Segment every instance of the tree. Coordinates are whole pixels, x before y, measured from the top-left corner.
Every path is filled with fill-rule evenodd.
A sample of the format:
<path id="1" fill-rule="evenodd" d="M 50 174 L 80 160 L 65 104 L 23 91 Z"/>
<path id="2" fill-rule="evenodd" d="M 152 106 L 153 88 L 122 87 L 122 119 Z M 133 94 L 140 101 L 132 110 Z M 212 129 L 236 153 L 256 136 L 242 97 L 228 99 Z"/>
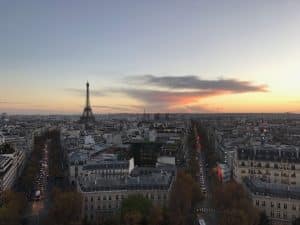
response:
<path id="1" fill-rule="evenodd" d="M 186 173 L 182 171 L 178 171 L 177 176 L 172 192 L 171 192 L 169 209 L 170 211 L 170 216 L 171 224 L 186 224 L 189 215 L 194 204 L 195 204 L 203 199 L 203 196 L 200 189 L 198 185 L 192 177 L 191 175 Z"/>
<path id="2" fill-rule="evenodd" d="M 217 209 L 222 212 L 226 212 L 225 216 L 229 217 L 232 216 L 241 220 L 242 214 L 246 216 L 247 222 L 245 225 L 249 225 L 258 224 L 259 220 L 259 213 L 257 209 L 253 206 L 252 202 L 247 193 L 240 184 L 233 182 L 224 185 L 217 188 L 214 193 L 214 202 Z M 222 219 L 227 219 L 226 222 L 231 218 L 224 218 Z"/>
<path id="3" fill-rule="evenodd" d="M 260 215 L 259 224 L 257 225 L 271 225 L 271 223 L 265 212 L 261 212 Z M 299 219 L 299 224 L 297 225 L 300 225 L 300 221 Z"/>
<path id="4" fill-rule="evenodd" d="M 142 221 L 148 222 L 149 220 L 149 216 L 153 206 L 151 201 L 145 198 L 141 195 L 133 195 L 126 198 L 128 199 L 123 200 L 121 208 L 121 220 L 126 224 L 138 224 Z"/>
<path id="5" fill-rule="evenodd" d="M 61 147 L 60 138 L 60 131 L 58 130 L 53 130 L 46 133 L 46 137 L 51 140 L 48 144 L 49 152 L 49 176 L 54 179 L 56 180 L 58 178 L 64 178 L 64 171 L 62 167 L 63 159 L 63 152 Z"/>
<path id="6" fill-rule="evenodd" d="M 0 206 L 0 225 L 15 225 L 20 224 L 21 217 L 26 204 L 26 200 L 25 196 L 21 193 L 10 191 L 5 191 L 1 193 Z"/>
<path id="7" fill-rule="evenodd" d="M 224 211 L 221 217 L 220 222 L 221 225 L 245 225 L 249 224 L 247 220 L 248 219 L 246 214 L 244 211 L 236 209 L 229 209 Z"/>
<path id="8" fill-rule="evenodd" d="M 39 164 L 42 157 L 42 151 L 41 151 L 44 147 L 45 138 L 42 136 L 36 136 L 34 139 L 34 146 L 30 158 L 26 164 L 26 165 L 22 173 L 22 176 L 18 179 L 18 183 L 17 187 L 18 187 L 29 195 L 32 191 L 34 186 L 34 180 L 39 171 Z"/>
<path id="9" fill-rule="evenodd" d="M 53 203 L 51 208 L 50 208 L 48 217 L 46 221 L 46 223 L 53 225 L 67 225 L 78 224 L 78 221 L 80 221 L 81 217 L 82 197 L 78 192 L 74 191 L 61 191 L 58 189 L 54 189 L 52 193 L 53 199 Z"/>
<path id="10" fill-rule="evenodd" d="M 101 225 L 120 225 L 119 215 L 115 215 L 112 217 L 106 218 L 102 221 L 97 221 L 98 223 L 96 224 Z"/>
<path id="11" fill-rule="evenodd" d="M 143 217 L 140 212 L 136 210 L 132 210 L 132 211 L 125 212 L 123 215 L 123 220 L 125 225 L 136 225 L 140 224 L 141 220 L 142 222 Z"/>
<path id="12" fill-rule="evenodd" d="M 151 209 L 149 219 L 149 225 L 161 225 L 163 221 L 164 217 L 163 219 L 163 211 L 160 207 L 156 206 L 153 206 Z"/>

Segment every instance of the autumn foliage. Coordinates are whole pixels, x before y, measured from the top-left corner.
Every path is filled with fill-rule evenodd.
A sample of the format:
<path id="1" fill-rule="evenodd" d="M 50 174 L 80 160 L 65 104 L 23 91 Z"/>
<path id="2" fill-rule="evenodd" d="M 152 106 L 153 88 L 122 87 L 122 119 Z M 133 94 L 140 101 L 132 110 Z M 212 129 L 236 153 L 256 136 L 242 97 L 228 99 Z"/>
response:
<path id="1" fill-rule="evenodd" d="M 215 191 L 214 196 L 215 207 L 219 210 L 220 214 L 220 225 L 255 225 L 259 224 L 259 212 L 252 204 L 252 202 L 247 193 L 241 185 L 234 182 L 229 183 L 224 185 L 220 185 Z"/>

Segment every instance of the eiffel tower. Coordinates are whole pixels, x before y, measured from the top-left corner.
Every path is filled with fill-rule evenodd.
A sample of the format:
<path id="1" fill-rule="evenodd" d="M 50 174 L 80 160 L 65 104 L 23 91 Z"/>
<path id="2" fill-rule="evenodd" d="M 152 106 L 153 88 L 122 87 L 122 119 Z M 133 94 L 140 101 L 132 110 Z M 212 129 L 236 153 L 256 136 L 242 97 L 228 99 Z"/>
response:
<path id="1" fill-rule="evenodd" d="M 90 124 L 91 123 L 95 122 L 95 119 L 93 114 L 92 109 L 90 105 L 90 101 L 89 88 L 89 84 L 87 81 L 86 86 L 86 104 L 84 109 L 83 112 L 82 116 L 80 118 L 80 123 Z"/>

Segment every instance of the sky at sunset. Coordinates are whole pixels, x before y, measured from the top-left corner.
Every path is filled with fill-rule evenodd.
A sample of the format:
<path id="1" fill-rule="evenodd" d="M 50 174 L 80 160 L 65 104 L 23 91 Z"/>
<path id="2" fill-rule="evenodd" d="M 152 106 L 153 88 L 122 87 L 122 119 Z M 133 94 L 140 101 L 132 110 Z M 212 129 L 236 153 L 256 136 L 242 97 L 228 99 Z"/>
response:
<path id="1" fill-rule="evenodd" d="M 82 113 L 85 101 L 85 84 L 88 79 L 90 84 L 92 109 L 96 113 L 143 112 L 145 107 L 147 112 L 198 112 L 202 113 L 219 112 L 300 112 L 300 1 L 284 0 L 221 1 L 181 0 L 52 0 L 28 0 L 24 1 L 2 0 L 0 4 L 0 111 L 12 114 L 51 114 Z"/>

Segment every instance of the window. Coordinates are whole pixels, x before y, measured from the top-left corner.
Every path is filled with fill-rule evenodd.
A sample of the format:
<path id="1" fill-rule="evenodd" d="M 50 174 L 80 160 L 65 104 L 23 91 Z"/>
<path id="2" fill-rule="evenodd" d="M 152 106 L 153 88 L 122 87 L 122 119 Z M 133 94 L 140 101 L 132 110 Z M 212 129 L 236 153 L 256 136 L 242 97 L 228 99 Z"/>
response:
<path id="1" fill-rule="evenodd" d="M 91 202 L 93 202 L 93 197 L 91 197 Z"/>
<path id="2" fill-rule="evenodd" d="M 103 200 L 106 200 L 106 196 L 103 196 Z"/>
<path id="3" fill-rule="evenodd" d="M 272 210 L 270 214 L 272 218 L 273 216 L 274 218 L 274 212 Z"/>
<path id="4" fill-rule="evenodd" d="M 293 170 L 295 170 L 295 165 L 292 165 L 291 168 Z"/>
<path id="5" fill-rule="evenodd" d="M 287 213 L 285 211 L 283 214 L 283 218 L 286 219 L 287 219 Z"/>
<path id="6" fill-rule="evenodd" d="M 288 204 L 284 203 L 284 209 L 287 209 L 287 205 Z"/>
<path id="7" fill-rule="evenodd" d="M 279 204 L 278 202 L 277 207 L 279 210 L 281 206 L 280 207 L 280 203 Z"/>
<path id="8" fill-rule="evenodd" d="M 292 210 L 296 210 L 296 206 L 294 205 L 292 205 Z"/>
<path id="9" fill-rule="evenodd" d="M 98 201 L 100 201 L 100 195 L 98 198 Z"/>
<path id="10" fill-rule="evenodd" d="M 280 218 L 281 217 L 280 212 L 277 212 L 277 218 Z"/>
<path id="11" fill-rule="evenodd" d="M 265 201 L 262 201 L 262 206 L 265 206 Z"/>
<path id="12" fill-rule="evenodd" d="M 111 196 L 110 195 L 108 199 L 111 200 Z"/>
<path id="13" fill-rule="evenodd" d="M 272 201 L 271 203 L 271 208 L 275 207 L 274 206 L 274 203 Z"/>
<path id="14" fill-rule="evenodd" d="M 76 165 L 75 170 L 75 176 L 77 179 L 78 175 L 78 167 Z"/>
<path id="15" fill-rule="evenodd" d="M 256 200 L 256 206 L 259 206 L 259 200 Z"/>
<path id="16" fill-rule="evenodd" d="M 116 200 L 120 199 L 119 198 L 118 194 L 117 196 L 116 194 Z"/>

